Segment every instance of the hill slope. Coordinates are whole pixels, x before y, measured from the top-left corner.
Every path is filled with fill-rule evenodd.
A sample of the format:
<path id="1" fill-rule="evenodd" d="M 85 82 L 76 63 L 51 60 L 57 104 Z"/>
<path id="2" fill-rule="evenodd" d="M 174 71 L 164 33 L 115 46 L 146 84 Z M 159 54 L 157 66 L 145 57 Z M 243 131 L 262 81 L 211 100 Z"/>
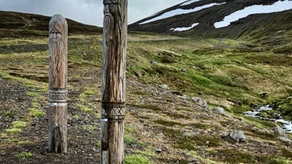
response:
<path id="1" fill-rule="evenodd" d="M 215 28 L 215 23 L 223 20 L 227 16 L 235 12 L 254 5 L 271 5 L 278 1 L 276 0 L 210 0 L 198 1 L 190 0 L 166 9 L 146 18 L 129 25 L 129 29 L 139 31 L 144 31 L 160 33 L 174 34 L 182 36 L 202 37 L 228 37 L 233 38 L 250 37 L 255 38 L 262 37 L 265 35 L 277 35 L 281 32 L 289 33 L 291 37 L 292 21 L 292 10 L 288 10 L 276 13 L 260 14 L 254 14 L 231 23 L 229 26 L 220 28 Z M 189 27 L 196 22 L 198 24 L 191 29 L 184 31 L 175 31 L 172 29 L 179 27 Z M 287 0 L 281 3 L 286 2 Z"/>
<path id="2" fill-rule="evenodd" d="M 17 37 L 19 38 L 23 37 L 36 36 L 48 36 L 48 25 L 51 17 L 44 16 L 40 15 L 23 13 L 13 12 L 4 11 L 0 11 L 0 37 Z M 102 28 L 94 26 L 87 25 L 68 19 L 66 19 L 68 23 L 68 27 L 69 35 L 73 34 L 84 33 L 91 33 L 96 34 L 102 32 Z"/>

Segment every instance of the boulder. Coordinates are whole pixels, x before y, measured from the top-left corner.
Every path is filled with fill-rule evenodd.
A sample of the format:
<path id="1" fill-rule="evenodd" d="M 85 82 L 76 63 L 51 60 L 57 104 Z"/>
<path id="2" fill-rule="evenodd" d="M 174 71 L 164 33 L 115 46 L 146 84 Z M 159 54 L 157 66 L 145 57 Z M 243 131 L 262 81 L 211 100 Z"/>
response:
<path id="1" fill-rule="evenodd" d="M 196 97 L 191 97 L 191 100 L 198 104 L 200 106 L 204 108 L 205 109 L 209 109 L 206 101 L 200 98 Z"/>
<path id="2" fill-rule="evenodd" d="M 284 136 L 286 136 L 285 132 L 286 133 L 284 129 L 283 129 L 279 126 L 276 127 L 271 130 L 274 132 L 274 133 L 279 135 L 280 136 L 286 137 Z"/>
<path id="3" fill-rule="evenodd" d="M 246 142 L 246 138 L 243 132 L 241 131 L 237 131 L 235 132 L 231 132 L 226 136 L 221 137 L 224 139 L 232 139 L 233 141 L 240 142 Z"/>
<path id="4" fill-rule="evenodd" d="M 212 111 L 215 113 L 223 115 L 226 115 L 226 113 L 224 109 L 225 108 L 219 107 L 215 107 L 215 109 L 214 107 Z"/>
<path id="5" fill-rule="evenodd" d="M 161 87 L 160 88 L 164 89 L 168 89 L 168 85 L 164 84 L 163 84 L 159 86 Z"/>

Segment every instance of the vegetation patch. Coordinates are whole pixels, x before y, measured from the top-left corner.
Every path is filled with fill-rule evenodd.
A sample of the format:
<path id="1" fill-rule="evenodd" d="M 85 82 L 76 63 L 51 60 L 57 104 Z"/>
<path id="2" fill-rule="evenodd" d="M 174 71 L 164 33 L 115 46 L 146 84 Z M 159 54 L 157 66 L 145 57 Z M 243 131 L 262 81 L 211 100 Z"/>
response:
<path id="1" fill-rule="evenodd" d="M 26 127 L 27 123 L 28 122 L 18 121 L 13 121 L 12 124 L 14 128 L 22 128 Z"/>
<path id="2" fill-rule="evenodd" d="M 8 133 L 18 133 L 22 132 L 22 130 L 18 128 L 13 128 L 9 129 L 5 129 L 5 132 Z"/>
<path id="3" fill-rule="evenodd" d="M 274 164 L 282 164 L 283 161 L 286 161 L 280 159 L 275 156 L 261 155 L 253 154 L 247 153 L 249 152 L 240 151 L 236 149 L 224 149 L 219 151 L 213 152 L 210 153 L 215 156 L 220 159 L 219 160 L 223 162 L 234 163 L 257 163 Z"/>
<path id="4" fill-rule="evenodd" d="M 134 137 L 129 135 L 125 135 L 124 138 L 124 143 L 126 144 L 130 144 L 128 145 L 136 143 L 136 141 Z"/>
<path id="5" fill-rule="evenodd" d="M 38 109 L 34 108 L 29 108 L 30 113 L 29 114 L 30 116 L 37 117 L 44 117 L 45 116 L 45 112 L 42 111 Z"/>
<path id="6" fill-rule="evenodd" d="M 129 155 L 131 156 L 126 156 L 125 159 L 125 164 L 153 164 L 153 162 L 152 162 L 147 158 L 141 155 Z"/>
<path id="7" fill-rule="evenodd" d="M 84 112 L 89 113 L 93 113 L 93 109 L 87 106 L 80 104 L 76 104 L 76 106 L 77 106 Z"/>
<path id="8" fill-rule="evenodd" d="M 17 158 L 27 158 L 32 157 L 32 153 L 28 152 L 23 152 L 19 154 L 16 154 L 15 157 Z"/>
<path id="9" fill-rule="evenodd" d="M 175 148 L 191 150 L 195 150 L 195 147 L 198 146 L 219 147 L 218 146 L 222 145 L 220 141 L 221 140 L 220 138 L 205 136 L 201 135 L 188 137 L 183 135 L 183 134 L 181 131 L 172 129 L 166 127 L 162 127 L 163 134 L 170 138 L 174 141 L 174 143 L 173 145 Z"/>

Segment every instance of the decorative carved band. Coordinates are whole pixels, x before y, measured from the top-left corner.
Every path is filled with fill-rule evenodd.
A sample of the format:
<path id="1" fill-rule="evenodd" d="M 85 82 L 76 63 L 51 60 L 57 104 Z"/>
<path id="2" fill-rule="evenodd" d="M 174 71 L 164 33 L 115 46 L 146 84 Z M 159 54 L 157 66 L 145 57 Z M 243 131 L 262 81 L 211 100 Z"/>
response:
<path id="1" fill-rule="evenodd" d="M 118 4 L 119 2 L 119 0 L 103 0 L 103 4 Z"/>
<path id="2" fill-rule="evenodd" d="M 126 107 L 125 103 L 102 103 L 102 110 L 101 112 L 102 118 L 106 118 L 110 120 L 123 120 L 125 117 L 125 107 Z"/>
<path id="3" fill-rule="evenodd" d="M 67 90 L 49 90 L 49 102 L 54 103 L 62 103 L 66 102 L 67 98 Z"/>

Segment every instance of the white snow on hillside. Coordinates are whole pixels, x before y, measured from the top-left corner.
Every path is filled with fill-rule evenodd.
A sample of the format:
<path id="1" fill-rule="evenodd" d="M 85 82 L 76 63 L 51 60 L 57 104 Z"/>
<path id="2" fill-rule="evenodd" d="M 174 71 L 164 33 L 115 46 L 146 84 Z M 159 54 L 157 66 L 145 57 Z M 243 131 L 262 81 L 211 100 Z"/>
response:
<path id="1" fill-rule="evenodd" d="M 164 13 L 161 15 L 152 19 L 145 21 L 139 24 L 144 24 L 158 20 L 167 18 L 172 17 L 176 15 L 178 15 L 190 13 L 202 10 L 208 8 L 212 7 L 212 6 L 225 4 L 225 2 L 221 3 L 213 3 L 197 7 L 193 9 L 177 9 Z"/>
<path id="2" fill-rule="evenodd" d="M 193 24 L 189 27 L 182 27 L 172 28 L 169 30 L 174 31 L 186 31 L 198 25 L 200 23 L 195 23 Z"/>
<path id="3" fill-rule="evenodd" d="M 247 17 L 248 15 L 253 14 L 267 13 L 278 12 L 287 10 L 292 9 L 292 1 L 290 0 L 286 0 L 284 1 L 278 1 L 271 5 L 257 5 L 246 7 L 243 9 L 235 12 L 225 17 L 224 17 L 223 21 L 217 22 L 214 24 L 215 28 L 219 28 L 228 26 L 231 22 L 239 20 L 241 18 Z"/>
<path id="4" fill-rule="evenodd" d="M 185 6 L 193 3 L 196 2 L 201 1 L 199 0 L 188 0 L 180 4 L 180 6 Z"/>

